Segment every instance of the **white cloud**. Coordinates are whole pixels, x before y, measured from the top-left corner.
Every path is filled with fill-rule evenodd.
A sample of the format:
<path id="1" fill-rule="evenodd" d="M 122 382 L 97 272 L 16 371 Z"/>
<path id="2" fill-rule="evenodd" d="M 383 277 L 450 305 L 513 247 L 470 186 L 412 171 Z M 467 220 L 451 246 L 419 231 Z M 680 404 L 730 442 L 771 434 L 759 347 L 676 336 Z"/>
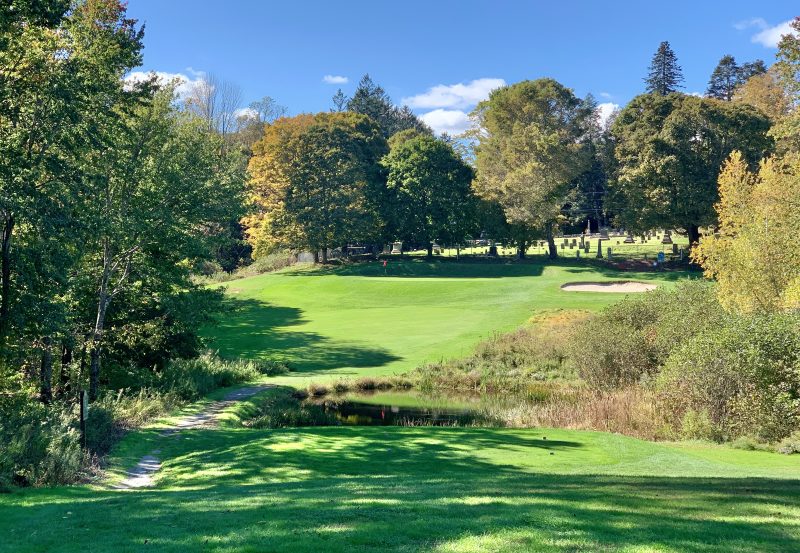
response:
<path id="1" fill-rule="evenodd" d="M 480 78 L 466 84 L 462 83 L 451 85 L 438 85 L 431 88 L 425 93 L 409 97 L 403 98 L 401 103 L 413 108 L 432 108 L 439 112 L 438 118 L 443 113 L 456 113 L 452 110 L 461 110 L 470 107 L 487 98 L 491 91 L 506 84 L 503 79 L 495 78 Z M 450 108 L 449 110 L 443 108 Z"/>
<path id="2" fill-rule="evenodd" d="M 790 20 L 771 26 L 762 18 L 752 18 L 752 19 L 741 21 L 734 24 L 734 28 L 741 31 L 746 29 L 755 28 L 759 30 L 756 34 L 751 37 L 751 41 L 762 45 L 769 48 L 776 48 L 783 35 L 795 33 L 791 25 L 792 20 Z"/>
<path id="3" fill-rule="evenodd" d="M 605 99 L 609 99 L 612 98 L 612 94 L 611 94 L 608 92 L 601 92 L 600 91 L 599 96 Z"/>
<path id="4" fill-rule="evenodd" d="M 756 27 L 760 29 L 764 29 L 768 27 L 767 22 L 762 18 L 753 18 L 747 20 L 739 21 L 733 25 L 735 29 L 740 30 L 744 30 L 752 27 Z"/>
<path id="5" fill-rule="evenodd" d="M 257 110 L 247 107 L 238 109 L 233 112 L 234 117 L 239 118 L 243 118 L 253 119 L 259 117 L 259 113 Z"/>
<path id="6" fill-rule="evenodd" d="M 597 109 L 600 124 L 602 128 L 605 128 L 609 121 L 609 119 L 614 112 L 620 108 L 619 104 L 611 102 L 607 102 L 598 104 Z"/>
<path id="7" fill-rule="evenodd" d="M 325 84 L 345 84 L 349 82 L 349 78 L 345 76 L 333 75 L 325 75 L 322 80 Z"/>
<path id="8" fill-rule="evenodd" d="M 177 80 L 176 93 L 182 100 L 196 84 L 204 78 L 205 73 L 196 71 L 191 68 L 187 68 L 187 72 L 192 74 L 195 78 L 191 78 L 184 74 L 180 73 L 173 73 L 157 71 L 148 72 L 140 71 L 135 71 L 128 74 L 124 79 L 125 82 L 130 83 L 142 82 L 149 79 L 151 75 L 155 75 L 159 84 L 164 85 Z"/>
<path id="9" fill-rule="evenodd" d="M 782 36 L 794 33 L 794 30 L 791 25 L 792 20 L 789 20 L 774 26 L 764 28 L 750 39 L 752 42 L 761 44 L 766 47 L 776 48 Z"/>
<path id="10" fill-rule="evenodd" d="M 456 135 L 462 133 L 470 127 L 470 122 L 468 114 L 464 111 L 460 110 L 454 110 L 437 109 L 420 115 L 419 118 L 430 127 L 435 133 L 440 134 L 445 132 L 452 135 Z"/>

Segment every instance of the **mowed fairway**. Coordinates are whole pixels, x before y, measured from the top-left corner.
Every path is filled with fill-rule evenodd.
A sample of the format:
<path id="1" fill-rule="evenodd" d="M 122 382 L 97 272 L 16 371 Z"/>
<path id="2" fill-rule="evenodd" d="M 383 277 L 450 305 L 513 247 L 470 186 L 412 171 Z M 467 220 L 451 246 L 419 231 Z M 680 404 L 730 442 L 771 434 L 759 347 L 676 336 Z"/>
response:
<path id="1" fill-rule="evenodd" d="M 296 373 L 282 380 L 296 385 L 339 377 L 392 374 L 409 370 L 424 362 L 469 354 L 477 342 L 494 332 L 512 330 L 541 310 L 574 309 L 595 310 L 621 298 L 620 294 L 563 292 L 559 287 L 566 282 L 592 280 L 633 279 L 667 284 L 686 276 L 682 273 L 626 273 L 570 262 L 546 266 L 540 263 L 469 263 L 390 260 L 385 270 L 380 261 L 325 269 L 295 269 L 226 283 L 229 301 L 228 310 L 217 326 L 208 330 L 212 346 L 227 356 L 284 358 Z"/>
<path id="2" fill-rule="evenodd" d="M 359 551 L 452 552 L 575 551 L 787 553 L 800 550 L 800 464 L 795 457 L 699 444 L 676 445 L 656 444 L 605 433 L 553 430 L 512 430 L 477 428 L 329 427 L 279 430 L 220 429 L 184 431 L 179 437 L 138 436 L 160 449 L 166 461 L 154 488 L 126 491 L 81 487 L 34 490 L 0 497 L 0 553 L 133 552 L 336 552 Z"/>

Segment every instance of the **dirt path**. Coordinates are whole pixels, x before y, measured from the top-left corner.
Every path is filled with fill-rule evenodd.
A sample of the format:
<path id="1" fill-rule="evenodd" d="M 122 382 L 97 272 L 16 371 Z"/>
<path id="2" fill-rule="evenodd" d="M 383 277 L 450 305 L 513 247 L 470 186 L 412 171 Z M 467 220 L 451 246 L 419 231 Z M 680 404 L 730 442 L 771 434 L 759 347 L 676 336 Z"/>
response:
<path id="1" fill-rule="evenodd" d="M 215 428 L 218 424 L 219 415 L 226 409 L 235 403 L 253 396 L 271 387 L 265 384 L 245 387 L 233 391 L 226 395 L 222 400 L 214 402 L 198 413 L 186 417 L 161 432 L 160 436 L 171 436 L 186 429 L 207 428 Z M 124 479 L 112 488 L 121 490 L 153 486 L 153 477 L 161 467 L 161 462 L 159 458 L 160 450 L 156 449 L 149 454 L 144 456 L 133 468 L 127 471 Z"/>

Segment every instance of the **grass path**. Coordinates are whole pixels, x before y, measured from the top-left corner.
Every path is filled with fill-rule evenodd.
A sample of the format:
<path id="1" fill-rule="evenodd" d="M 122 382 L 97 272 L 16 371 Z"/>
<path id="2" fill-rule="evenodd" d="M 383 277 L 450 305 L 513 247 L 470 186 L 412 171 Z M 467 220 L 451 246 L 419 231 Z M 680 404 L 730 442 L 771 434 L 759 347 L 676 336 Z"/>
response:
<path id="1" fill-rule="evenodd" d="M 223 412 L 241 401 L 256 395 L 271 387 L 271 385 L 262 384 L 240 387 L 228 392 L 222 399 L 214 401 L 204 406 L 198 411 L 180 418 L 160 429 L 159 438 L 175 437 L 182 431 L 200 428 L 212 428 L 216 427 Z M 160 470 L 162 465 L 159 457 L 162 453 L 160 449 L 154 449 L 144 456 L 130 469 L 125 472 L 121 481 L 113 485 L 113 488 L 122 490 L 154 486 L 154 475 Z"/>
<path id="2" fill-rule="evenodd" d="M 561 291 L 561 284 L 578 281 L 639 280 L 669 285 L 686 273 L 625 273 L 588 264 L 563 261 L 552 266 L 539 263 L 463 263 L 390 260 L 385 270 L 380 262 L 362 263 L 338 268 L 291 270 L 234 281 L 226 285 L 230 300 L 225 318 L 207 334 L 223 355 L 251 357 L 275 357 L 287 360 L 296 372 L 275 382 L 303 386 L 310 380 L 321 381 L 342 377 L 395 374 L 409 370 L 425 362 L 468 355 L 476 343 L 493 333 L 511 330 L 526 322 L 535 312 L 565 309 L 596 310 L 620 299 L 620 294 Z"/>

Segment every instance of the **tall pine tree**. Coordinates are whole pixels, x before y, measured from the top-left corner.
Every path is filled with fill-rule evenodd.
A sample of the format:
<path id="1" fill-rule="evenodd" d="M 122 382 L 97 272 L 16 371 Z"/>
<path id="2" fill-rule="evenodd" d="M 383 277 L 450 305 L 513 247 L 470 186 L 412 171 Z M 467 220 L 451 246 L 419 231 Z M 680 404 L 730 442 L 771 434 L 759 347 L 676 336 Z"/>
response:
<path id="1" fill-rule="evenodd" d="M 347 111 L 366 115 L 377 122 L 384 136 L 388 138 L 400 131 L 408 129 L 415 129 L 424 133 L 431 134 L 431 130 L 406 107 L 399 108 L 392 103 L 391 99 L 381 86 L 375 83 L 367 73 L 362 77 L 356 90 L 353 95 L 347 102 Z"/>
<path id="2" fill-rule="evenodd" d="M 720 60 L 717 66 L 712 73 L 705 96 L 723 100 L 730 101 L 733 97 L 736 89 L 745 83 L 753 76 L 765 73 L 767 68 L 762 60 L 758 60 L 738 66 L 733 56 L 729 55 L 725 55 Z"/>
<path id="3" fill-rule="evenodd" d="M 664 95 L 677 91 L 678 88 L 682 88 L 681 84 L 684 80 L 681 67 L 677 64 L 677 58 L 668 41 L 664 41 L 660 45 L 651 62 L 647 78 L 645 80 L 647 85 L 646 92 Z"/>

